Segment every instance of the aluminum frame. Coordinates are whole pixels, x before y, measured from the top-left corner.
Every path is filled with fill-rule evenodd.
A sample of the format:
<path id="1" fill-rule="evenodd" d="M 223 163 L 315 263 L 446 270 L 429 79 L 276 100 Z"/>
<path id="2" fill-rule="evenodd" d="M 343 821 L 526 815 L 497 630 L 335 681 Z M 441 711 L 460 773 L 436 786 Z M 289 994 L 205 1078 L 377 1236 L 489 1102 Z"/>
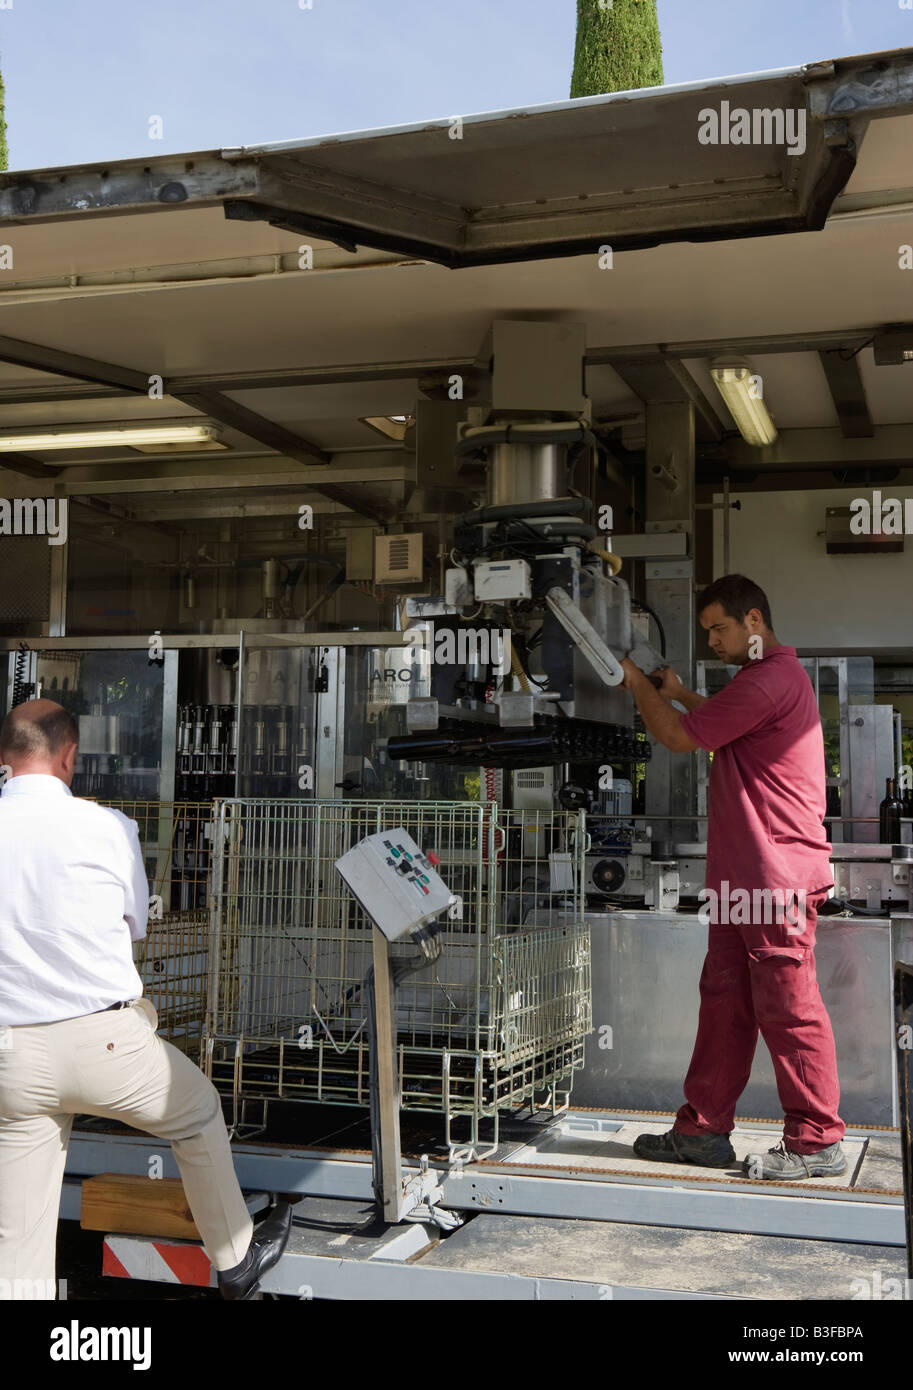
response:
<path id="1" fill-rule="evenodd" d="M 563 1173 L 551 1168 L 546 1175 L 514 1168 L 508 1160 L 452 1167 L 432 1161 L 431 1170 L 441 1172 L 442 1206 L 459 1211 L 486 1211 L 695 1229 L 904 1247 L 906 1240 L 903 1200 L 896 1196 L 811 1195 L 747 1180 L 734 1184 L 712 1179 L 610 1178 L 603 1174 Z M 233 1145 L 235 1169 L 243 1189 L 373 1201 L 371 1157 L 236 1141 Z M 147 1174 L 150 1153 L 162 1154 L 165 1177 L 180 1176 L 169 1144 L 150 1136 L 73 1131 L 66 1168 L 67 1174 L 83 1176 L 112 1171 Z M 420 1171 L 413 1161 L 402 1164 L 404 1178 L 416 1177 Z"/>

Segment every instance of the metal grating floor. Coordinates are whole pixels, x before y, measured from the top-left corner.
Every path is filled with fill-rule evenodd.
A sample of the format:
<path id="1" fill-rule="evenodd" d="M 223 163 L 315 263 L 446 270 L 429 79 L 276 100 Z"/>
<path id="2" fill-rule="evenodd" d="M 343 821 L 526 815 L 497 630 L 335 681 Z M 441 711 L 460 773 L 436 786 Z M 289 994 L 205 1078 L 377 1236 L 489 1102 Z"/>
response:
<path id="1" fill-rule="evenodd" d="M 766 1191 L 789 1188 L 808 1196 L 862 1193 L 902 1198 L 902 1163 L 900 1139 L 898 1132 L 865 1133 L 851 1130 L 842 1143 L 850 1166 L 843 1176 L 810 1178 L 788 1183 L 757 1182 L 746 1177 L 740 1162 L 751 1153 L 764 1152 L 778 1143 L 783 1131 L 771 1123 L 769 1128 L 759 1124 L 736 1129 L 730 1137 L 738 1162 L 729 1168 L 719 1169 L 642 1160 L 634 1154 L 632 1144 L 639 1133 L 661 1134 L 671 1127 L 673 1116 L 663 1119 L 591 1119 L 571 1114 L 532 1142 L 512 1149 L 492 1162 L 532 1171 L 557 1170 L 567 1175 L 586 1173 L 603 1177 L 648 1178 L 710 1182 L 731 1182 Z"/>

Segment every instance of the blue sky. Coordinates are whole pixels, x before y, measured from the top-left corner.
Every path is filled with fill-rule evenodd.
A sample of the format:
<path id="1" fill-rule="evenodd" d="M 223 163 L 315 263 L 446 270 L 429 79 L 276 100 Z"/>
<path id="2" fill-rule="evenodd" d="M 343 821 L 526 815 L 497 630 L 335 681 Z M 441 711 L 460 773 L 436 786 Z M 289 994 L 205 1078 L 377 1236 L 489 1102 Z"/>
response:
<path id="1" fill-rule="evenodd" d="M 10 168 L 28 169 L 297 138 L 567 99 L 576 19 L 576 0 L 313 0 L 244 0 L 0 0 L 0 65 L 5 79 Z M 913 45 L 913 11 L 900 9 L 899 0 L 659 0 L 666 82 L 686 81 Z M 150 117 L 162 117 L 162 139 L 149 139 Z"/>

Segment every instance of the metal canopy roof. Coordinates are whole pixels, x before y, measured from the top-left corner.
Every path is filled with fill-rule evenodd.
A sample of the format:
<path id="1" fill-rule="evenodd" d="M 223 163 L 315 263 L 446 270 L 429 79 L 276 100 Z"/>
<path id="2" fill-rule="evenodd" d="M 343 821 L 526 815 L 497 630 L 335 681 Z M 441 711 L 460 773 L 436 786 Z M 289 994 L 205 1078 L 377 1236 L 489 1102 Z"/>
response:
<path id="1" fill-rule="evenodd" d="M 607 240 L 616 250 L 689 240 L 819 229 L 852 173 L 868 119 L 913 111 L 913 64 L 908 50 L 708 82 L 600 96 L 521 110 L 454 118 L 401 128 L 113 164 L 9 174 L 0 179 L 0 221 L 33 221 L 106 212 L 222 204 L 228 217 L 260 221 L 349 247 L 368 246 L 421 257 L 453 267 L 579 253 Z M 725 103 L 738 109 L 800 111 L 808 117 L 803 152 L 790 154 L 784 144 L 700 144 L 700 112 Z"/>
<path id="2" fill-rule="evenodd" d="M 781 438 L 769 451 L 728 446 L 731 469 L 908 464 L 913 458 L 913 367 L 876 367 L 868 341 L 885 322 L 913 318 L 913 273 L 898 268 L 898 245 L 913 242 L 913 49 L 786 72 L 593 98 L 522 112 L 464 118 L 463 141 L 449 140 L 446 123 L 235 151 L 0 176 L 0 241 L 13 247 L 13 266 L 0 273 L 0 428 L 17 431 L 70 423 L 210 417 L 223 423 L 225 452 L 152 456 L 125 449 L 0 455 L 3 493 L 98 495 L 164 513 L 237 515 L 286 490 L 383 519 L 397 509 L 415 477 L 415 455 L 374 435 L 363 417 L 409 413 L 420 392 L 477 366 L 476 355 L 493 318 L 564 318 L 587 326 L 587 390 L 599 420 L 618 423 L 642 413 L 644 400 L 694 399 L 706 457 L 732 423 L 709 379 L 708 360 L 719 351 L 739 352 L 760 368 Z M 808 112 L 808 151 L 794 158 L 775 146 L 700 146 L 696 113 L 725 100 L 748 108 L 800 101 Z M 224 202 L 277 206 L 278 190 L 297 228 L 225 218 Z M 611 273 L 598 269 L 595 251 L 606 241 L 619 251 Z M 815 236 L 767 236 L 825 221 Z M 164 377 L 164 400 L 148 399 L 150 375 Z M 314 247 L 313 269 L 298 262 L 303 239 Z"/>

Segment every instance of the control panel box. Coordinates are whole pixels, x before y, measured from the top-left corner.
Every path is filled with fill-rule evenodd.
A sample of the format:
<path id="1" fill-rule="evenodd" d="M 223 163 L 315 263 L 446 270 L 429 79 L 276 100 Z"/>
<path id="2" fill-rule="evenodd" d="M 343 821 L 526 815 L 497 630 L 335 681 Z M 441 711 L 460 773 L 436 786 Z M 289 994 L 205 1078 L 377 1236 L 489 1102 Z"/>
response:
<path id="1" fill-rule="evenodd" d="M 474 591 L 476 602 L 529 599 L 532 594 L 530 565 L 521 558 L 504 561 L 481 561 L 476 563 L 473 570 Z"/>
<path id="2" fill-rule="evenodd" d="M 335 867 L 363 909 L 389 941 L 394 941 L 417 930 L 446 911 L 456 900 L 437 872 L 438 857 L 430 850 L 426 855 L 402 827 L 367 836 L 335 862 Z"/>

